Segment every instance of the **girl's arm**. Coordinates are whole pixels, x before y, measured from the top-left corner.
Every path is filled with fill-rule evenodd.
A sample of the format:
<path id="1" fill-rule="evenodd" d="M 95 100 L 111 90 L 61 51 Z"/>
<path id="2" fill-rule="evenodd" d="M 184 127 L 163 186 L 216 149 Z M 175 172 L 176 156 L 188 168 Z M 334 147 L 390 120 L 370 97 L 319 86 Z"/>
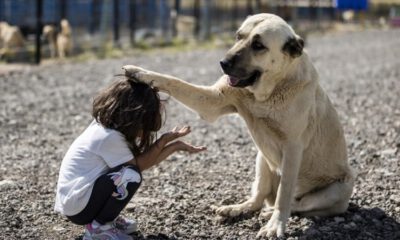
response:
<path id="1" fill-rule="evenodd" d="M 170 142 L 178 138 L 186 135 L 190 133 L 190 127 L 186 126 L 178 130 L 175 128 L 171 131 L 164 134 L 144 153 L 138 156 L 134 159 L 128 162 L 130 164 L 137 165 L 141 171 L 145 170 L 159 163 L 165 159 L 174 152 L 182 150 L 183 151 L 187 151 L 191 153 L 200 152 L 206 149 L 203 147 L 196 147 L 186 143 L 179 141 L 174 142 L 166 146 Z"/>
<path id="2" fill-rule="evenodd" d="M 145 170 L 156 164 L 156 160 L 157 160 L 164 147 L 163 143 L 162 143 L 161 139 L 159 139 L 153 144 L 151 146 L 147 151 L 140 155 L 129 161 L 128 164 L 136 165 L 140 170 L 141 171 Z"/>
<path id="3" fill-rule="evenodd" d="M 197 153 L 206 150 L 206 148 L 202 146 L 194 146 L 190 144 L 181 141 L 177 141 L 170 144 L 164 148 L 158 157 L 157 162 L 158 163 L 164 160 L 170 156 L 172 154 L 177 151 L 185 151 L 191 153 Z"/>

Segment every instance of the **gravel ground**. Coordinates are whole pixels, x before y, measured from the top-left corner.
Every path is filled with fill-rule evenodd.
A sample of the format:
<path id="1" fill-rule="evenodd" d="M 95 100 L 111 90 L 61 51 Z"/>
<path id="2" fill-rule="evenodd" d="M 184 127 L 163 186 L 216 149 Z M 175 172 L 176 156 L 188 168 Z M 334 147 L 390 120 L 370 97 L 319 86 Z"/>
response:
<path id="1" fill-rule="evenodd" d="M 130 58 L 55 65 L 29 68 L 23 71 L 0 76 L 0 239 L 81 239 L 82 228 L 72 224 L 53 212 L 54 193 L 60 164 L 63 156 L 70 144 L 90 122 L 91 101 L 95 92 L 110 82 L 114 74 L 121 73 L 120 67 L 128 62 L 158 71 L 173 74 L 194 83 L 211 84 L 221 75 L 217 63 L 226 50 L 198 50 L 188 52 L 138 55 Z M 321 83 L 330 96 L 338 111 L 345 129 L 350 162 L 359 173 L 349 209 L 342 215 L 326 218 L 303 218 L 296 216 L 291 217 L 287 225 L 287 239 L 400 239 L 400 70 L 400 30 L 352 33 L 310 38 L 308 44 L 309 52 L 320 73 Z M 197 155 L 178 154 L 144 173 L 144 183 L 125 211 L 125 215 L 136 218 L 139 222 L 140 232 L 135 236 L 139 239 L 254 239 L 259 229 L 267 221 L 258 217 L 258 212 L 222 221 L 213 212 L 211 206 L 241 202 L 248 197 L 253 176 L 256 151 L 242 120 L 234 115 L 221 118 L 215 124 L 208 124 L 171 98 L 167 105 L 167 118 L 164 131 L 175 125 L 190 124 L 194 132 L 186 138 L 194 143 L 208 145 L 208 151 Z"/>

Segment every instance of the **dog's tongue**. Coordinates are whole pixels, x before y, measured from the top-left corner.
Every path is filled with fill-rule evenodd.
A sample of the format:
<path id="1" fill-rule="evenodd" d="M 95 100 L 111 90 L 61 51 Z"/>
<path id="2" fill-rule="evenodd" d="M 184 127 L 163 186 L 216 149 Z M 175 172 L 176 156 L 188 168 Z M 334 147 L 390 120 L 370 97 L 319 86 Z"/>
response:
<path id="1" fill-rule="evenodd" d="M 231 86 L 233 86 L 237 85 L 240 80 L 240 79 L 237 78 L 232 76 L 228 76 L 228 81 Z"/>

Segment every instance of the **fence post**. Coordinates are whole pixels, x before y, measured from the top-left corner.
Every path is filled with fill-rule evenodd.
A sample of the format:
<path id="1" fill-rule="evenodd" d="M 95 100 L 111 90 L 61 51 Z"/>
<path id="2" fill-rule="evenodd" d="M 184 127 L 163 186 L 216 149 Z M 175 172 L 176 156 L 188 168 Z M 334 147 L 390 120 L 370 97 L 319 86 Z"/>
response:
<path id="1" fill-rule="evenodd" d="M 90 34 L 92 34 L 93 35 L 96 30 L 97 30 L 99 21 L 99 10 L 100 12 L 99 4 L 99 0 L 92 0 L 91 5 L 91 10 L 90 27 Z"/>
<path id="2" fill-rule="evenodd" d="M 66 19 L 66 0 L 61 0 L 60 5 L 60 15 L 61 19 Z"/>
<path id="3" fill-rule="evenodd" d="M 255 3 L 255 12 L 258 13 L 262 12 L 261 9 L 261 1 L 260 0 L 256 0 Z"/>
<path id="4" fill-rule="evenodd" d="M 129 3 L 129 19 L 130 37 L 130 41 L 132 46 L 134 45 L 135 41 L 135 31 L 136 25 L 135 27 L 136 19 L 136 0 L 130 0 Z"/>
<path id="5" fill-rule="evenodd" d="M 114 0 L 113 3 L 113 8 L 114 12 L 113 17 L 114 20 L 113 21 L 114 42 L 114 46 L 117 47 L 119 47 L 119 0 Z"/>
<path id="6" fill-rule="evenodd" d="M 247 13 L 248 15 L 252 15 L 253 13 L 252 0 L 247 0 L 246 3 L 247 1 L 246 7 L 247 5 Z"/>
<path id="7" fill-rule="evenodd" d="M 172 25 L 173 37 L 176 37 L 177 35 L 177 30 L 176 26 L 177 22 L 177 18 L 179 17 L 180 9 L 180 5 L 181 1 L 179 0 L 175 0 L 174 7 L 174 14 L 172 14 Z"/>
<path id="8" fill-rule="evenodd" d="M 231 28 L 232 28 L 231 30 L 235 31 L 237 28 L 236 24 L 238 16 L 238 0 L 233 0 L 232 18 L 232 23 Z"/>
<path id="9" fill-rule="evenodd" d="M 210 7 L 211 3 L 211 0 L 203 0 L 203 4 L 204 4 L 201 8 L 201 12 L 202 18 L 201 23 L 202 21 L 202 38 L 206 40 L 210 39 L 211 33 L 211 11 Z"/>
<path id="10" fill-rule="evenodd" d="M 310 17 L 310 18 L 313 22 L 314 21 L 317 19 L 317 0 L 309 0 Z"/>
<path id="11" fill-rule="evenodd" d="M 200 25 L 200 0 L 195 0 L 194 2 L 194 6 L 193 13 L 195 20 L 195 24 L 194 35 L 197 37 L 199 35 Z"/>
<path id="12" fill-rule="evenodd" d="M 36 40 L 35 64 L 40 64 L 41 58 L 41 41 L 42 23 L 42 10 L 43 4 L 42 0 L 36 0 L 36 34 L 35 32 Z"/>

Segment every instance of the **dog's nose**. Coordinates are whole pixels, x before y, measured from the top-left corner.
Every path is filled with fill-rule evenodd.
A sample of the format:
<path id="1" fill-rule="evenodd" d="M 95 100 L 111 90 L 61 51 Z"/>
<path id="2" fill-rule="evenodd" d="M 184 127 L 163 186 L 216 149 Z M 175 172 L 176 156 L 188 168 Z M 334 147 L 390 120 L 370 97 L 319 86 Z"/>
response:
<path id="1" fill-rule="evenodd" d="M 233 63 L 232 62 L 232 61 L 225 59 L 224 59 L 220 61 L 220 64 L 221 68 L 225 71 L 231 68 L 232 68 Z"/>

